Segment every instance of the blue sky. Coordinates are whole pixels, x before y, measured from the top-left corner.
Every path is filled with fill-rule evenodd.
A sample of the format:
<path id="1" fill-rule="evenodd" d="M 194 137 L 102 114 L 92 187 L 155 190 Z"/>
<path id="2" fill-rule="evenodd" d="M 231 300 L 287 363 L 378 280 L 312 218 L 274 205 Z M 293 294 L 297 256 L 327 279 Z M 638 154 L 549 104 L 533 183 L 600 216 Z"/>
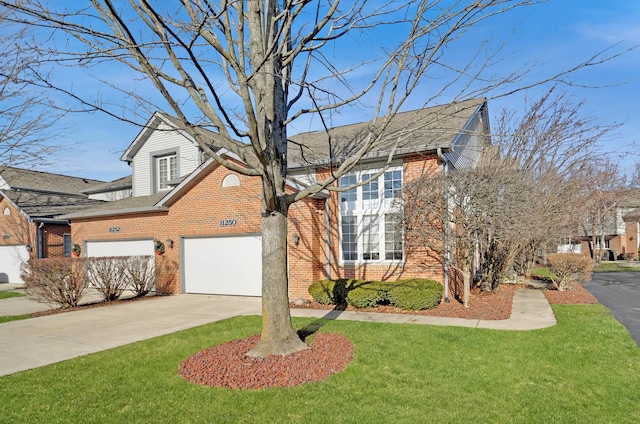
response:
<path id="1" fill-rule="evenodd" d="M 519 9 L 477 29 L 477 36 L 509 40 L 502 51 L 506 57 L 501 67 L 534 65 L 534 71 L 527 77 L 532 81 L 565 69 L 614 43 L 620 43 L 614 51 L 621 51 L 640 44 L 640 2 L 624 0 L 594 1 L 553 0 L 543 4 Z M 602 151 L 629 152 L 619 164 L 628 170 L 636 161 L 640 162 L 640 147 L 637 143 L 640 138 L 640 121 L 637 116 L 640 109 L 640 49 L 636 49 L 608 63 L 579 71 L 571 77 L 576 86 L 560 85 L 576 102 L 585 101 L 584 111 L 596 117 L 604 124 L 622 123 L 621 127 L 601 144 Z M 137 134 L 139 128 L 98 113 L 84 114 L 67 115 L 63 123 L 70 128 L 62 142 L 74 143 L 72 155 L 63 154 L 61 160 L 43 170 L 110 181 L 130 173 L 130 168 L 118 159 Z M 521 107 L 525 98 L 536 99 L 548 86 L 535 88 L 512 96 L 489 100 L 489 110 L 494 113 L 503 108 Z M 95 95 L 102 95 L 101 88 L 77 71 L 69 74 L 76 87 L 84 87 Z M 133 83 L 127 74 L 117 75 L 120 84 Z M 459 54 L 472 54 L 462 47 Z"/>

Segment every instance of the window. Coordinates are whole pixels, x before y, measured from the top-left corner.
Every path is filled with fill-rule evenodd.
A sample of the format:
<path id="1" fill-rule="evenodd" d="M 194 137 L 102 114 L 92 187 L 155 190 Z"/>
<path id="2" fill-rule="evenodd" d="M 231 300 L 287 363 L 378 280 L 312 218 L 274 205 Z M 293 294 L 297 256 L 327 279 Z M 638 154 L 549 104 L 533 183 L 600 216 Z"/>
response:
<path id="1" fill-rule="evenodd" d="M 400 226 L 401 220 L 396 199 L 400 197 L 402 189 L 402 167 L 395 167 L 378 175 L 379 171 L 371 170 L 355 172 L 341 177 L 339 181 L 339 187 L 346 188 L 360 183 L 362 185 L 340 192 L 341 236 L 342 261 L 354 262 L 389 261 L 403 261 L 403 234 Z"/>
<path id="2" fill-rule="evenodd" d="M 70 257 L 71 255 L 72 250 L 71 239 L 71 234 L 65 233 L 67 234 L 63 234 L 63 256 L 66 257 Z"/>
<path id="3" fill-rule="evenodd" d="M 176 178 L 176 155 L 174 154 L 172 155 L 162 156 L 156 158 L 157 182 L 157 186 L 158 190 L 165 190 L 169 189 L 168 182 Z"/>
<path id="4" fill-rule="evenodd" d="M 357 260 L 357 234 L 356 217 L 352 216 L 344 216 L 342 219 L 341 229 L 342 237 L 342 248 L 343 260 L 348 261 L 353 261 Z"/>

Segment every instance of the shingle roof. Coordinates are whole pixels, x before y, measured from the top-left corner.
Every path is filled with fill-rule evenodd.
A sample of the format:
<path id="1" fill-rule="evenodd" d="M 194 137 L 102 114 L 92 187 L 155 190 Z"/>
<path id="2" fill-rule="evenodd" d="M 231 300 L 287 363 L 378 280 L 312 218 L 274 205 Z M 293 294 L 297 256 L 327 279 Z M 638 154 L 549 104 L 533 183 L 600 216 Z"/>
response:
<path id="1" fill-rule="evenodd" d="M 146 196 L 129 197 L 114 201 L 103 202 L 92 207 L 73 213 L 69 213 L 59 217 L 63 219 L 71 219 L 84 217 L 117 215 L 164 210 L 155 206 L 163 197 L 167 195 L 167 192 L 161 192 Z"/>
<path id="2" fill-rule="evenodd" d="M 11 189 L 26 189 L 59 193 L 78 194 L 82 194 L 82 191 L 103 183 L 103 181 L 63 175 L 24 169 L 8 167 L 0 167 L 0 177 L 9 185 Z"/>
<path id="3" fill-rule="evenodd" d="M 102 201 L 89 199 L 83 196 L 71 194 L 45 192 L 26 190 L 5 190 L 1 192 L 14 203 L 19 206 L 22 211 L 32 218 L 54 218 L 59 215 L 80 210 L 103 203 Z"/>
<path id="4" fill-rule="evenodd" d="M 0 181 L 2 185 L 2 194 L 15 204 L 30 217 L 35 219 L 42 218 L 55 218 L 59 215 L 79 210 L 102 203 L 102 201 L 90 200 L 82 191 L 103 183 L 102 181 L 24 169 L 8 167 L 0 167 Z"/>
<path id="5" fill-rule="evenodd" d="M 473 99 L 469 100 L 396 114 L 385 130 L 380 142 L 364 159 L 386 155 L 395 147 L 395 155 L 433 150 L 439 147 L 447 148 L 463 130 L 465 126 L 484 103 L 486 99 Z M 355 153 L 362 145 L 363 138 L 368 136 L 371 130 L 376 133 L 375 125 L 372 121 L 332 128 L 328 131 L 318 131 L 300 134 L 290 137 L 288 161 L 292 168 L 325 163 L 332 157 L 338 163 Z M 378 123 L 383 121 L 379 118 Z"/>
<path id="6" fill-rule="evenodd" d="M 112 181 L 100 184 L 95 185 L 88 189 L 82 190 L 82 193 L 87 194 L 91 194 L 119 190 L 128 189 L 132 187 L 132 174 Z"/>

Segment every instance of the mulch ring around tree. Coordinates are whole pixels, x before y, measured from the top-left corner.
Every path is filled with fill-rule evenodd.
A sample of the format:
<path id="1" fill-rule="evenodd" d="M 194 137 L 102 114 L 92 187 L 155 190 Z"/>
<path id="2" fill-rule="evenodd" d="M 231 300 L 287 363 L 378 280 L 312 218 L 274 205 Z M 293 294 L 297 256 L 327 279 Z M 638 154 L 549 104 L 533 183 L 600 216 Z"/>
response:
<path id="1" fill-rule="evenodd" d="M 306 383 L 322 381 L 334 374 L 343 371 L 353 359 L 353 346 L 347 338 L 339 334 L 319 333 L 315 334 L 309 348 L 286 356 L 272 355 L 261 358 L 247 357 L 246 353 L 256 345 L 259 339 L 258 335 L 231 341 L 205 349 L 189 357 L 180 365 L 178 373 L 190 382 L 203 385 L 247 390 L 298 386 Z"/>

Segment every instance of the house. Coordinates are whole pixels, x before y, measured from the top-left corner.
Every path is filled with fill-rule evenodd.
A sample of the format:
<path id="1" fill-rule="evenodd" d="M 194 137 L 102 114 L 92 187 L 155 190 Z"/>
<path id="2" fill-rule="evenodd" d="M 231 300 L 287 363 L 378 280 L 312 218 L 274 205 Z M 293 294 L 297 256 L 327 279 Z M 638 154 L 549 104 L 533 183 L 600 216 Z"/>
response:
<path id="1" fill-rule="evenodd" d="M 611 192 L 614 201 L 611 207 L 603 208 L 601 212 L 602 216 L 596 223 L 596 240 L 595 251 L 603 250 L 604 260 L 626 259 L 631 260 L 638 259 L 640 245 L 638 239 L 640 235 L 640 190 L 626 190 L 617 192 Z M 583 229 L 583 234 L 580 238 L 577 253 L 589 254 L 593 231 L 591 222 L 587 222 Z"/>
<path id="2" fill-rule="evenodd" d="M 131 196 L 60 216 L 71 221 L 73 243 L 81 243 L 84 256 L 137 255 L 156 255 L 157 260 L 174 264 L 174 292 L 261 296 L 261 179 L 233 172 L 206 158 L 196 141 L 171 117 L 156 112 L 120 158 L 132 167 Z M 325 191 L 294 204 L 290 209 L 288 243 L 290 298 L 309 298 L 307 288 L 312 282 L 326 278 L 353 278 L 390 279 L 423 277 L 444 281 L 443 265 L 423 252 L 409 255 L 398 221 L 397 202 L 405 183 L 427 173 L 471 166 L 478 160 L 489 133 L 487 104 L 483 98 L 400 113 L 383 132 L 382 142 L 362 160 L 356 168 L 337 182 L 341 187 L 367 182 L 346 192 Z M 322 178 L 358 147 L 358 138 L 372 123 L 360 123 L 334 128 L 327 132 L 310 132 L 290 137 L 287 189 L 296 191 Z M 201 130 L 200 136 L 212 146 L 216 146 L 216 133 Z M 240 159 L 218 149 L 225 158 L 242 166 Z M 102 195 L 109 196 L 109 190 L 102 190 Z"/>
<path id="3" fill-rule="evenodd" d="M 57 218 L 58 215 L 80 210 L 103 202 L 91 199 L 82 191 L 103 183 L 100 181 L 4 166 L 0 171 L 0 228 L 0 282 L 22 282 L 20 275 L 22 263 L 31 257 L 42 258 L 61 256 L 71 256 L 71 230 L 69 221 Z"/>

